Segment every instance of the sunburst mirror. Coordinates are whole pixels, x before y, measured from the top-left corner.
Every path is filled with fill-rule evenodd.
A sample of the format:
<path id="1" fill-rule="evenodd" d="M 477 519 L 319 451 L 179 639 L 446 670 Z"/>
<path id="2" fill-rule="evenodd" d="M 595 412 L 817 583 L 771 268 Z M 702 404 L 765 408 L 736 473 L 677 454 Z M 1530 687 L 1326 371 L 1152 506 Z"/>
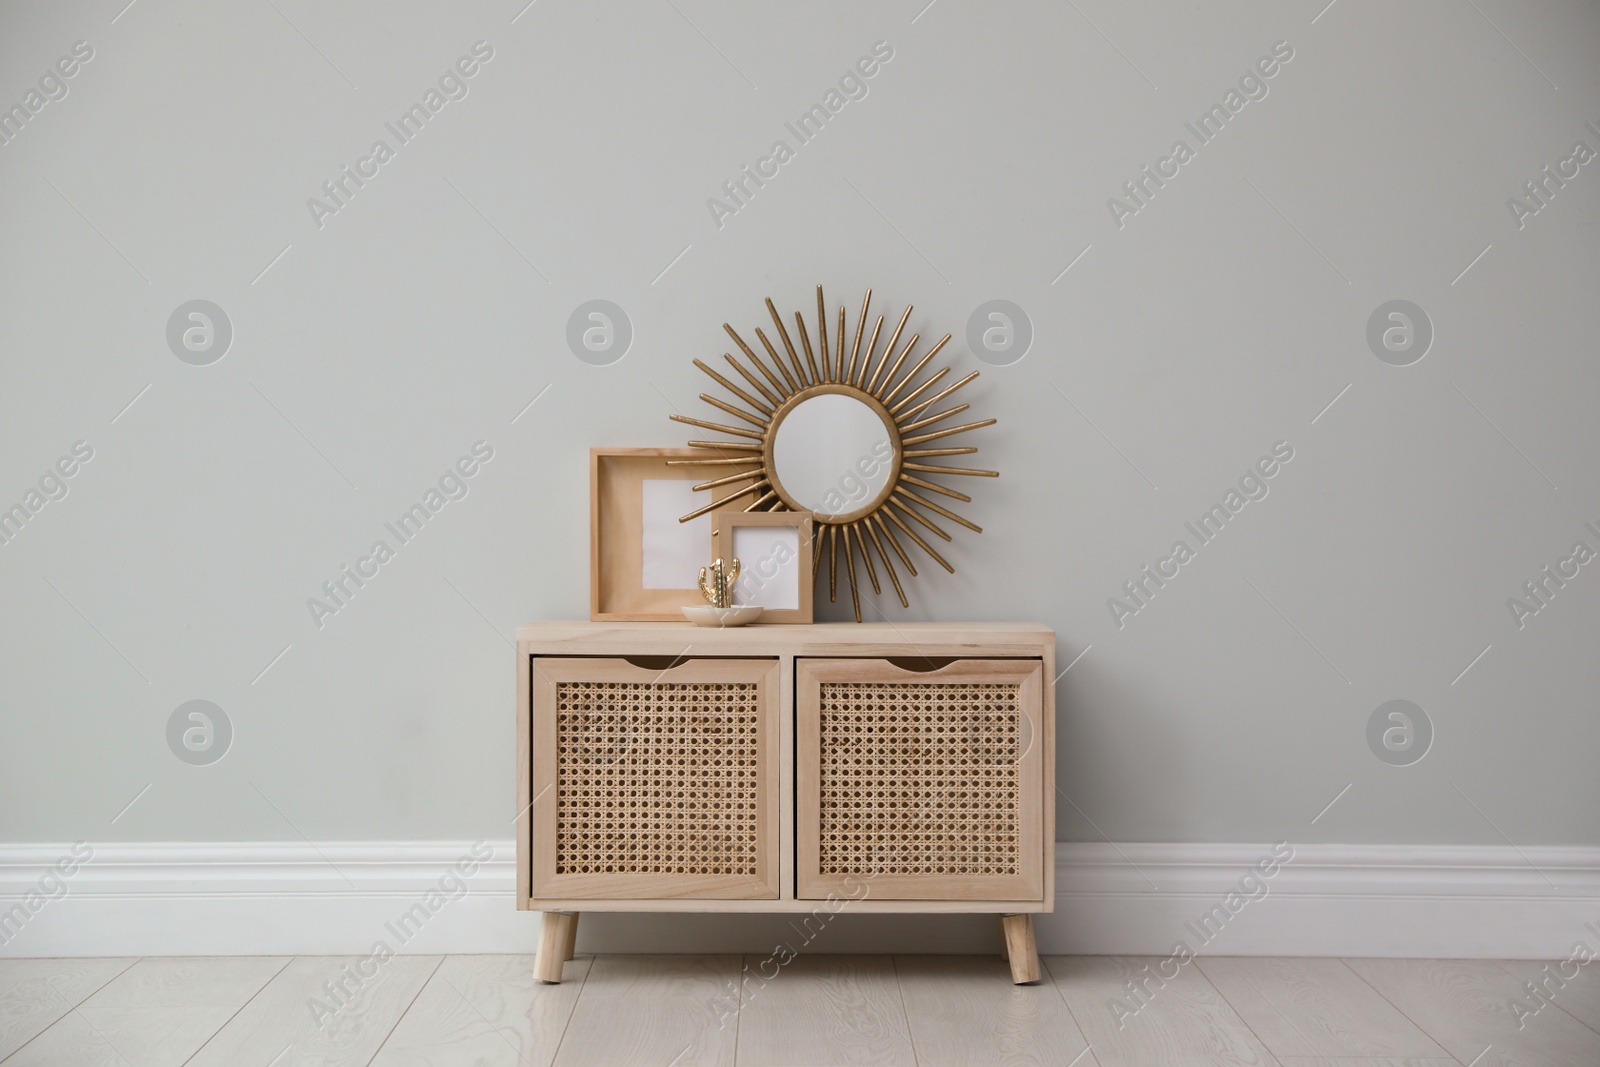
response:
<path id="1" fill-rule="evenodd" d="M 948 334 L 904 370 L 920 339 L 915 333 L 895 351 L 913 309 L 907 306 L 880 354 L 876 349 L 886 318 L 879 314 L 863 347 L 872 293 L 867 289 L 847 353 L 845 306 L 837 309 L 835 342 L 830 350 L 826 305 L 820 284 L 817 288 L 816 350 L 802 313 L 793 314 L 800 352 L 770 297 L 765 302 L 787 362 L 760 326 L 753 333 L 767 354 L 765 362 L 727 322 L 723 326 L 745 360 L 725 352 L 724 359 L 752 393 L 697 358 L 694 363 L 739 403 L 702 393 L 700 399 L 746 425 L 734 426 L 673 414 L 672 420 L 726 435 L 734 440 L 691 440 L 688 445 L 714 453 L 715 458 L 668 462 L 723 465 L 733 472 L 693 486 L 722 496 L 681 518 L 685 522 L 714 510 L 744 503 L 743 511 L 811 511 L 817 531 L 812 580 L 816 581 L 826 554 L 830 601 L 837 601 L 839 558 L 842 554 L 856 621 L 862 620 L 856 561 L 859 556 L 874 594 L 882 594 L 878 573 L 880 564 L 903 607 L 909 607 L 895 559 L 914 577 L 918 572 L 900 534 L 949 572 L 955 570 L 916 528 L 950 542 L 938 517 L 980 533 L 981 528 L 924 494 L 970 504 L 969 496 L 930 479 L 942 476 L 997 477 L 997 472 L 929 462 L 944 457 L 977 453 L 977 447 L 952 447 L 945 439 L 996 423 L 993 418 L 940 428 L 934 426 L 969 409 L 965 402 L 931 414 L 926 413 L 980 375 L 975 371 L 927 396 L 950 372 L 946 366 L 917 381 L 950 338 Z"/>

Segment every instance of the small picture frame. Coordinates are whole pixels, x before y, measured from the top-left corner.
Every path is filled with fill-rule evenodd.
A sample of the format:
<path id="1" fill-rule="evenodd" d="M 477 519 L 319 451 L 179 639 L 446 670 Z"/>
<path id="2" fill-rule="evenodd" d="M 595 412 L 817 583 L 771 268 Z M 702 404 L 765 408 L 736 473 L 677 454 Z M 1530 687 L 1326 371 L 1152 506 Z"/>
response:
<path id="1" fill-rule="evenodd" d="M 692 486 L 726 475 L 726 467 L 693 462 L 668 465 L 668 461 L 702 461 L 708 458 L 704 450 L 688 448 L 591 448 L 590 453 L 591 621 L 685 621 L 681 607 L 705 602 L 697 587 L 698 570 L 710 562 L 706 554 L 714 523 L 710 513 L 681 524 L 680 517 L 707 505 L 711 500 Z M 718 498 L 729 490 L 713 489 Z"/>
<path id="2" fill-rule="evenodd" d="M 813 515 L 806 511 L 743 512 L 730 509 L 713 513 L 712 556 L 728 562 L 737 557 L 741 565 L 740 576 L 733 586 L 734 605 L 760 604 L 764 609 L 755 624 L 771 623 L 810 624 L 813 620 Z"/>

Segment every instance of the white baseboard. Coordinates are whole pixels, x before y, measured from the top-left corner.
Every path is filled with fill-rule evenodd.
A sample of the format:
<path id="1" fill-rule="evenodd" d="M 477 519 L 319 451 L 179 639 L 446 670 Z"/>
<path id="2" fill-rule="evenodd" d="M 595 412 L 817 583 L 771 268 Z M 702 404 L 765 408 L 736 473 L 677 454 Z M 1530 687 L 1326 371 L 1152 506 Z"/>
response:
<path id="1" fill-rule="evenodd" d="M 263 955 L 369 954 L 380 938 L 398 953 L 478 953 L 535 951 L 538 917 L 514 910 L 515 850 L 510 840 L 479 844 L 477 854 L 491 856 L 462 881 L 465 894 L 451 887 L 432 900 L 443 904 L 416 927 L 420 916 L 402 926 L 405 941 L 388 931 L 462 860 L 472 861 L 473 842 L 153 843 L 93 845 L 93 857 L 64 878 L 65 894 L 46 902 L 15 932 L 7 917 L 52 865 L 71 854 L 69 845 L 0 845 L 0 956 Z"/>
<path id="2" fill-rule="evenodd" d="M 1266 845 L 1061 843 L 1057 849 L 1057 908 L 1036 918 L 1040 950 L 1047 953 L 1169 955 L 1180 940 L 1198 954 L 1564 958 L 1580 938 L 1599 946 L 1600 910 L 1600 847 L 1297 846 L 1293 859 L 1230 901 L 1227 894 L 1272 850 Z M 460 861 L 471 860 L 471 842 L 173 843 L 100 845 L 73 873 L 40 885 L 41 876 L 72 851 L 68 845 L 0 845 L 0 956 L 49 956 L 367 954 L 378 940 L 405 953 L 533 952 L 537 942 L 537 917 L 514 908 L 514 855 L 511 841 L 495 841 L 489 858 L 464 877 L 465 893 L 440 880 Z M 587 952 L 765 952 L 790 935 L 788 916 L 596 915 L 580 924 L 580 949 Z M 810 949 L 823 952 L 987 952 L 995 950 L 994 921 L 982 916 L 867 916 L 845 912 Z"/>
<path id="3" fill-rule="evenodd" d="M 1202 932 L 1212 938 L 1206 943 L 1194 928 L 1271 850 L 1263 845 L 1062 843 L 1057 846 L 1057 910 L 1037 919 L 1041 950 L 1078 954 L 1170 954 L 1180 939 L 1198 954 L 1381 957 L 1565 959 L 1579 938 L 1600 949 L 1600 936 L 1583 928 L 1587 921 L 1600 926 L 1600 847 L 1301 845 L 1265 884 L 1266 895 L 1243 905 L 1223 926 L 1216 918 Z"/>

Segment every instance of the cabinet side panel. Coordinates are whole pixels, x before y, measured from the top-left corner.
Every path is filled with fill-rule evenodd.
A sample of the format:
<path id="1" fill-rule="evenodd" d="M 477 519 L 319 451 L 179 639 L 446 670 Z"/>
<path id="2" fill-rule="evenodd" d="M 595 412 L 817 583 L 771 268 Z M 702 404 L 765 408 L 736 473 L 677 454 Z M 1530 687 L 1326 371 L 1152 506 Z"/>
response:
<path id="1" fill-rule="evenodd" d="M 515 810 L 519 813 L 515 821 L 516 833 L 516 905 L 519 910 L 529 910 L 531 891 L 531 817 L 527 810 L 531 797 L 531 752 L 530 737 L 532 709 L 530 651 L 524 643 L 519 642 L 517 649 L 517 676 L 515 718 L 515 773 L 516 787 Z"/>
<path id="2" fill-rule="evenodd" d="M 1043 810 L 1043 870 L 1044 880 L 1043 899 L 1045 911 L 1053 911 L 1055 903 L 1055 856 L 1057 796 L 1056 773 L 1057 760 L 1055 639 L 1053 635 L 1042 644 L 1042 762 L 1043 785 L 1041 790 Z"/>

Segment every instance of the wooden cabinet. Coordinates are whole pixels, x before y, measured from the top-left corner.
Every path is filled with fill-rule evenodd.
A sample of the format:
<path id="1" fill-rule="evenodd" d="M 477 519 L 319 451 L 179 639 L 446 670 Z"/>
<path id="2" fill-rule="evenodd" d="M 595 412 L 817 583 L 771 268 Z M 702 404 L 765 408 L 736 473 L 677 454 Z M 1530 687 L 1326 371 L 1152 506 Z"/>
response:
<path id="1" fill-rule="evenodd" d="M 1053 909 L 1054 773 L 1054 634 L 1032 624 L 865 624 L 768 625 L 718 631 L 671 623 L 534 623 L 518 631 L 518 907 L 545 912 L 538 977 L 558 981 L 582 911 L 814 912 L 987 912 L 1002 916 L 1004 943 L 1017 982 L 1038 980 L 1030 914 Z"/>

